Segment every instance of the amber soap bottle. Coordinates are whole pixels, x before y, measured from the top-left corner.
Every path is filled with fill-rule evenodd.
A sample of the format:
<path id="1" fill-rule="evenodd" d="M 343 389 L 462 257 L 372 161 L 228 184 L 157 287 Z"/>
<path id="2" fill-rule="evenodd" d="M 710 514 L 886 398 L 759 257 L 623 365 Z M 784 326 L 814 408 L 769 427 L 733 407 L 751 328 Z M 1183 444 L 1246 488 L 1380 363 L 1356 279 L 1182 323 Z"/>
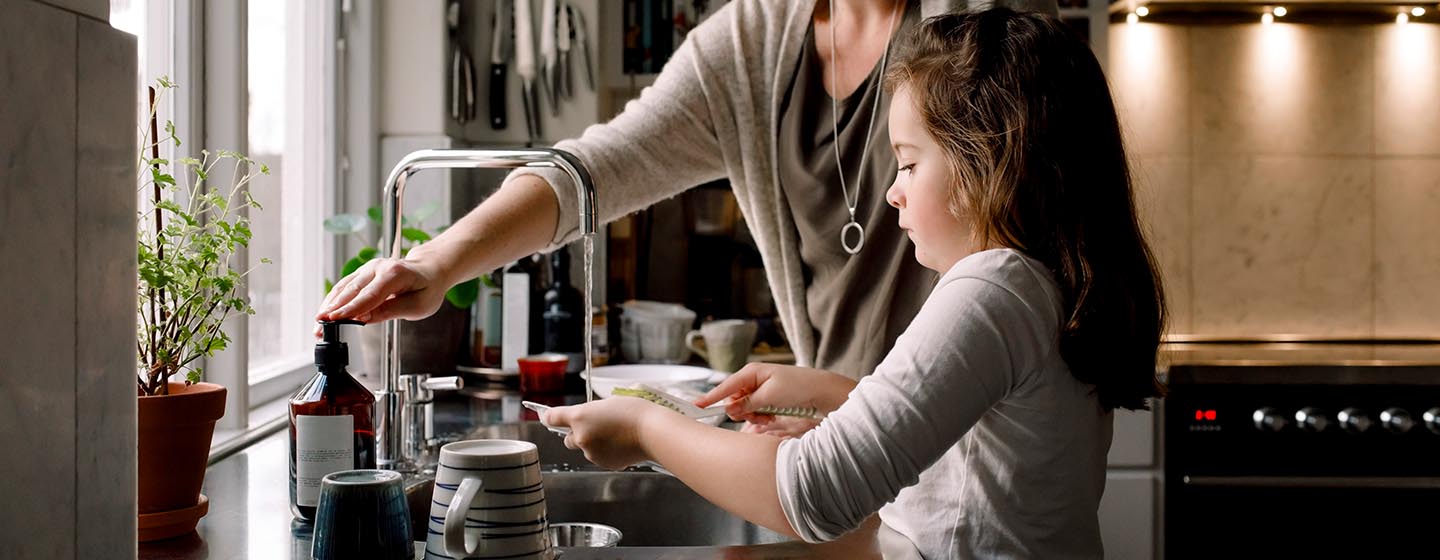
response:
<path id="1" fill-rule="evenodd" d="M 353 469 L 375 469 L 376 463 L 373 418 L 375 396 L 346 371 L 349 355 L 347 345 L 340 339 L 340 327 L 345 324 L 364 325 L 359 321 L 342 320 L 338 321 L 322 321 L 323 340 L 316 344 L 314 353 L 317 372 L 289 401 L 289 491 L 292 514 L 299 519 L 313 520 L 323 477 L 334 472 Z"/>

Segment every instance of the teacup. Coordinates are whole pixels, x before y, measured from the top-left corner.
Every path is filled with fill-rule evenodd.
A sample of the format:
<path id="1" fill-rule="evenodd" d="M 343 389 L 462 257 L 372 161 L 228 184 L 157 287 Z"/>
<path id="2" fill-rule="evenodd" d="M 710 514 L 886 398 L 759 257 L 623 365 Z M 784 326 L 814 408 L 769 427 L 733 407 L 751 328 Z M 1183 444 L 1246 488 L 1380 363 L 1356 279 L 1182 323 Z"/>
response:
<path id="1" fill-rule="evenodd" d="M 360 559 L 407 560 L 414 558 L 410 527 L 410 518 L 400 473 L 386 470 L 346 470 L 329 474 L 322 479 L 320 496 L 316 513 L 310 557 L 316 560 Z"/>
<path id="2" fill-rule="evenodd" d="M 744 366 L 748 359 L 757 331 L 757 325 L 754 321 L 736 320 L 718 320 L 704 323 L 698 331 L 692 331 L 688 333 L 685 340 L 686 346 L 702 357 L 706 359 L 711 368 L 721 372 L 732 373 Z M 696 346 L 696 338 L 703 338 L 704 346 Z"/>
<path id="3" fill-rule="evenodd" d="M 426 560 L 441 560 L 477 557 L 547 559 L 552 558 L 552 550 L 548 534 L 544 491 L 537 447 L 533 443 L 513 440 L 468 440 L 442 446 L 431 505 L 425 556 Z"/>

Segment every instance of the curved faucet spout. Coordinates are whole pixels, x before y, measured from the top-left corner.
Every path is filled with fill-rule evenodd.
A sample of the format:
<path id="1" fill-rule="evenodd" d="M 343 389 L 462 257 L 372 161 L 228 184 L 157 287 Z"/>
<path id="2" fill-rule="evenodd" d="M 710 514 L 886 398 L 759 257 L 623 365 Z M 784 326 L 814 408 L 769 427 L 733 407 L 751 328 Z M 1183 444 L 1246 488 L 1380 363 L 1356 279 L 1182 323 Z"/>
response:
<path id="1" fill-rule="evenodd" d="M 404 190 L 409 177 L 416 172 L 427 169 L 483 168 L 502 169 L 529 167 L 555 168 L 565 172 L 574 183 L 579 202 L 580 231 L 585 237 L 597 233 L 599 224 L 596 212 L 596 195 L 593 181 L 583 164 L 573 155 L 562 150 L 535 148 L 531 149 L 486 149 L 420 150 L 407 155 L 393 168 L 386 181 L 384 191 L 381 247 L 388 250 L 387 256 L 394 258 L 401 256 L 401 220 Z M 376 420 L 377 462 L 380 469 L 407 470 L 414 468 L 414 457 L 406 457 L 400 436 L 410 432 L 401 426 L 404 403 L 400 377 L 398 342 L 400 321 L 392 320 L 384 323 L 384 339 L 381 352 L 382 391 L 377 392 Z"/>

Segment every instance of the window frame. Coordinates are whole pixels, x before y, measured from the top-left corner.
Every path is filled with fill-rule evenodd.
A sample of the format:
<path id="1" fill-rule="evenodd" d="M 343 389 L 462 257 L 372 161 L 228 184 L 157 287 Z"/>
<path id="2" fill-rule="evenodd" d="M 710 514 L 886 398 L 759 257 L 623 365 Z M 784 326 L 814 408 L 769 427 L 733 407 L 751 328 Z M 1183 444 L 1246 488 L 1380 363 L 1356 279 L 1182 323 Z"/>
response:
<path id="1" fill-rule="evenodd" d="M 189 140 L 175 155 L 198 157 L 188 151 L 213 146 L 248 146 L 248 47 L 248 1 L 195 3 L 172 0 L 150 0 L 146 3 L 144 48 L 148 59 L 146 81 L 165 73 L 182 86 L 164 108 L 175 123 L 179 137 Z M 223 327 L 232 337 L 230 349 L 202 361 L 206 380 L 227 387 L 226 415 L 218 422 L 212 444 L 212 462 L 284 427 L 287 409 L 282 402 L 314 373 L 311 358 L 299 356 L 259 368 L 250 368 L 248 345 L 248 315 L 240 314 L 229 317 Z M 306 57 L 319 57 L 321 72 L 307 73 L 307 87 L 319 87 L 325 99 L 318 114 L 323 147 L 311 156 L 319 157 L 320 203 L 324 214 L 332 214 L 347 196 L 341 184 L 343 139 L 336 128 L 345 105 L 341 101 L 340 66 L 347 63 L 339 36 L 342 18 L 350 0 L 307 0 L 302 3 L 307 27 L 320 21 L 320 39 L 302 41 Z M 321 243 L 322 276 L 334 276 L 341 268 L 336 240 Z M 243 248 L 233 257 L 243 263 L 249 256 Z"/>

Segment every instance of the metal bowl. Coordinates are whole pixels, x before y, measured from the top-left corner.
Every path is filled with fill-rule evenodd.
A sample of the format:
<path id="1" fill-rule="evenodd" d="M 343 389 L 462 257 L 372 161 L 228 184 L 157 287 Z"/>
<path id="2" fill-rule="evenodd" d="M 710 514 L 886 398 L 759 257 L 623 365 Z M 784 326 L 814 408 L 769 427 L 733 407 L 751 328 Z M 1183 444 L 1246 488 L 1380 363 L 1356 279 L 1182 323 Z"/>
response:
<path id="1" fill-rule="evenodd" d="M 615 547 L 624 535 L 617 528 L 606 525 L 593 523 L 566 522 L 568 523 L 550 523 L 548 530 L 553 547 Z"/>

